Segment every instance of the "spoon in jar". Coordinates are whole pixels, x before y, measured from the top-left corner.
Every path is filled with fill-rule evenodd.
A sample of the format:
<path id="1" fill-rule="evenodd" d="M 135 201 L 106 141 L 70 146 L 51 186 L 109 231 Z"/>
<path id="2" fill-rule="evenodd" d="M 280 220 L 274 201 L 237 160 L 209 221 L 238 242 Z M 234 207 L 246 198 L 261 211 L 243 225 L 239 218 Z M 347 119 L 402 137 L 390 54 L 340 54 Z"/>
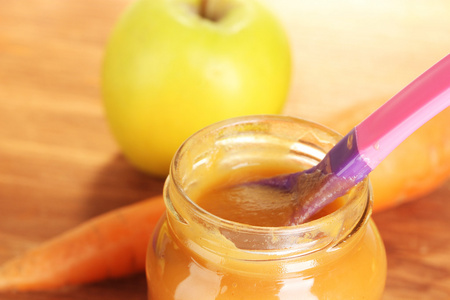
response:
<path id="1" fill-rule="evenodd" d="M 300 172 L 273 177 L 250 183 L 283 190 L 298 201 L 295 207 L 289 225 L 301 224 L 306 221 L 317 212 L 337 198 L 344 195 L 347 191 L 361 181 L 393 150 L 411 134 L 430 119 L 450 105 L 450 54 L 441 60 L 412 82 L 353 129 L 328 152 L 322 161 L 310 169 Z"/>

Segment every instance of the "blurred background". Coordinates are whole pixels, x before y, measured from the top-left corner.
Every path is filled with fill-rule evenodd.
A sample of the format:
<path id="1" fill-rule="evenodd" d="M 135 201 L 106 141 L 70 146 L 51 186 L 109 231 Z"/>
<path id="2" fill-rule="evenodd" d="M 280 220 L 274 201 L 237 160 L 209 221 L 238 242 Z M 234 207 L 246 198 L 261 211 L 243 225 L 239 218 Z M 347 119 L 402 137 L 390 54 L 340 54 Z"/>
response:
<path id="1" fill-rule="evenodd" d="M 20 1 L 0 0 L 0 263 L 96 215 L 160 193 L 163 181 L 137 171 L 123 158 L 108 129 L 102 109 L 100 87 L 100 71 L 105 44 L 114 25 L 131 0 L 34 0 Z M 293 76 L 290 91 L 283 113 L 310 119 L 333 127 L 333 117 L 355 106 L 388 99 L 430 66 L 450 52 L 450 2 L 446 0 L 325 1 L 263 0 L 279 17 L 285 27 L 290 40 L 293 58 Z M 432 193 L 412 202 L 374 215 L 386 245 L 389 267 L 385 299 L 450 299 L 450 210 L 449 206 L 450 186 L 448 182 Z M 11 295 L 11 299 L 105 299 L 146 299 L 145 275 L 138 275 L 130 278 L 42 294 Z"/>

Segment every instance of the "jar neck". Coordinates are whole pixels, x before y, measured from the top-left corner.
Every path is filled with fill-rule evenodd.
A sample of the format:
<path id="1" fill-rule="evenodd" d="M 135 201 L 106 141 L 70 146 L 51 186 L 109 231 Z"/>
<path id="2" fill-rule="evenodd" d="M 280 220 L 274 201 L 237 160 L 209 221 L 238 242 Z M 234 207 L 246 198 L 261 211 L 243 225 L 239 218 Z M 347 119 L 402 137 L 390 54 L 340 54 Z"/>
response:
<path id="1" fill-rule="evenodd" d="M 364 227 L 371 214 L 372 195 L 367 178 L 348 192 L 344 205 L 335 211 L 319 219 L 295 226 L 277 227 L 265 227 L 248 225 L 223 219 L 206 211 L 189 198 L 189 189 L 200 182 L 213 171 L 215 165 L 232 166 L 244 158 L 253 157 L 252 149 L 264 147 L 278 155 L 283 152 L 303 161 L 320 161 L 328 150 L 342 137 L 338 134 L 317 124 L 293 118 L 274 116 L 254 116 L 234 119 L 215 124 L 198 132 L 185 142 L 177 153 L 173 161 L 171 170 L 164 189 L 168 221 L 173 232 L 179 241 L 183 242 L 187 247 L 201 256 L 216 257 L 224 256 L 244 260 L 276 260 L 307 255 L 314 252 L 331 249 L 359 231 Z"/>

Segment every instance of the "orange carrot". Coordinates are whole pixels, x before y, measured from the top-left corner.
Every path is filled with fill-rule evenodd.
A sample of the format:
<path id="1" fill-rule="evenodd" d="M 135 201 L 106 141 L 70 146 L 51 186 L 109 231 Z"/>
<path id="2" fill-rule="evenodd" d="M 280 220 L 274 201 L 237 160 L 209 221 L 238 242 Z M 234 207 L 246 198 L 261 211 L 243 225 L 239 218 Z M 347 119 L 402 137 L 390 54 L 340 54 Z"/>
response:
<path id="1" fill-rule="evenodd" d="M 156 196 L 147 200 L 109 212 L 94 218 L 24 254 L 7 262 L 0 267 L 0 291 L 15 290 L 47 290 L 69 285 L 74 285 L 97 281 L 109 278 L 116 278 L 145 270 L 145 261 L 147 245 L 152 232 L 165 209 L 164 202 L 162 196 Z"/>

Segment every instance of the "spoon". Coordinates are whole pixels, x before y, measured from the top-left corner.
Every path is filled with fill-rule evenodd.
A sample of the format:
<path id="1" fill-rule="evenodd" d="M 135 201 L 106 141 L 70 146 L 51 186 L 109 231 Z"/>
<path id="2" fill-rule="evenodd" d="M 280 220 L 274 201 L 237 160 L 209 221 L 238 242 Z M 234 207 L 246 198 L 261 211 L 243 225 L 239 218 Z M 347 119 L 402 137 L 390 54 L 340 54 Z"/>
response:
<path id="1" fill-rule="evenodd" d="M 300 224 L 306 221 L 317 212 L 337 198 L 344 195 L 347 191 L 361 181 L 392 151 L 411 134 L 430 119 L 450 105 L 450 54 L 449 54 L 421 75 L 355 127 L 328 152 L 322 161 L 310 169 L 295 173 L 277 176 L 255 182 L 253 184 L 280 189 L 292 195 L 298 202 L 288 225 Z"/>

